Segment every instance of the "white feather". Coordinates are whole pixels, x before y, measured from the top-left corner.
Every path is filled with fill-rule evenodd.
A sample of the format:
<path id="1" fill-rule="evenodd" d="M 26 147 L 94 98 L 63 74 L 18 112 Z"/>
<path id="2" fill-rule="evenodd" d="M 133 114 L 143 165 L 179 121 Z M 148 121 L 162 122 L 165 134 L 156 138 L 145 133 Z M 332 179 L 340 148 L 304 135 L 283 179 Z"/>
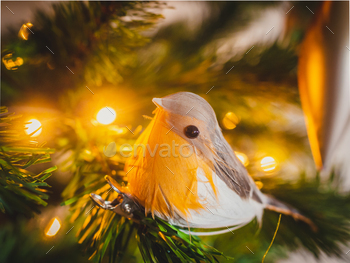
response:
<path id="1" fill-rule="evenodd" d="M 226 183 L 213 173 L 213 177 L 215 181 L 215 184 L 218 190 L 218 196 L 216 197 L 202 169 L 198 169 L 197 173 L 198 183 L 198 195 L 201 200 L 201 204 L 206 208 L 199 211 L 191 210 L 190 212 L 190 216 L 187 221 L 183 219 L 167 219 L 172 224 L 182 227 L 215 229 L 216 228 L 226 228 L 221 230 L 206 232 L 196 232 L 196 235 L 213 235 L 228 232 L 239 228 L 247 224 L 256 218 L 260 221 L 262 217 L 264 206 L 264 204 L 259 203 L 250 198 L 246 199 L 242 199 L 238 194 L 227 186 Z M 190 231 L 183 230 L 186 233 L 190 233 Z"/>

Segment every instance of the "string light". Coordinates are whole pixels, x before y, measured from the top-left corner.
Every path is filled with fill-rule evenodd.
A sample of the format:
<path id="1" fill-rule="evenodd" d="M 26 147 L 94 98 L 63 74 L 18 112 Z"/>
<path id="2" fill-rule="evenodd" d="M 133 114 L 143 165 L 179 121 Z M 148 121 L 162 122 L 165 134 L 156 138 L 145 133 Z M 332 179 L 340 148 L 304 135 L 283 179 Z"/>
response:
<path id="1" fill-rule="evenodd" d="M 103 107 L 97 114 L 97 121 L 100 123 L 105 125 L 110 124 L 116 119 L 116 114 L 115 110 L 110 107 Z"/>
<path id="2" fill-rule="evenodd" d="M 61 227 L 61 225 L 58 219 L 57 218 L 53 218 L 50 222 L 48 226 L 49 226 L 47 232 L 46 230 L 46 235 L 49 236 L 55 236 Z"/>
<path id="3" fill-rule="evenodd" d="M 223 123 L 224 128 L 230 130 L 234 129 L 240 121 L 239 117 L 232 112 L 228 112 L 223 119 L 222 123 Z"/>
<path id="4" fill-rule="evenodd" d="M 271 171 L 272 171 L 276 168 L 277 164 L 277 163 L 273 157 L 269 156 L 267 156 L 262 159 L 260 163 L 261 165 L 262 170 L 266 172 Z"/>
<path id="5" fill-rule="evenodd" d="M 31 133 L 31 137 L 36 137 L 40 135 L 42 131 L 41 124 L 37 119 L 30 119 L 26 125 L 25 123 L 26 131 L 25 129 L 26 134 L 30 135 Z M 35 130 L 36 132 L 33 134 L 32 134 Z"/>
<path id="6" fill-rule="evenodd" d="M 249 164 L 249 160 L 247 156 L 248 155 L 243 154 L 245 153 L 239 152 L 235 152 L 235 153 L 237 157 L 244 166 L 247 166 Z"/>

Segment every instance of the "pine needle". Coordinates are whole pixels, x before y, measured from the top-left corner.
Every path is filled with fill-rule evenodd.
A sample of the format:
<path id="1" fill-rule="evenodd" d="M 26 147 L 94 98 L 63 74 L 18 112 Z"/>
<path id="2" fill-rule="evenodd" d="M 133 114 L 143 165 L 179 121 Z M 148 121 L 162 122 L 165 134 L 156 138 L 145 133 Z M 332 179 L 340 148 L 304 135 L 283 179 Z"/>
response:
<path id="1" fill-rule="evenodd" d="M 282 214 L 281 215 L 280 213 L 279 218 L 275 232 L 272 240 L 269 246 L 262 259 L 262 263 L 263 263 L 265 258 L 273 243 L 277 234 L 277 232 L 279 228 L 280 223 Z"/>

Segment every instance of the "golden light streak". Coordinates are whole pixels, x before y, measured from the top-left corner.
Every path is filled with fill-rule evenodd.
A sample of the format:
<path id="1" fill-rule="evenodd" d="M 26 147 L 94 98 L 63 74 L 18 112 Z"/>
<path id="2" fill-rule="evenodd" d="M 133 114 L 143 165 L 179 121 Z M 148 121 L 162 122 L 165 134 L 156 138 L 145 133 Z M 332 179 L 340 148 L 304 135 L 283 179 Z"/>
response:
<path id="1" fill-rule="evenodd" d="M 267 156 L 262 159 L 260 163 L 261 165 L 262 170 L 266 172 L 271 171 L 275 169 L 277 165 L 277 163 L 273 157 L 269 156 Z"/>
<path id="2" fill-rule="evenodd" d="M 61 225 L 58 219 L 57 218 L 53 218 L 50 222 L 50 226 L 46 232 L 46 235 L 49 236 L 55 236 L 61 227 Z"/>
<path id="3" fill-rule="evenodd" d="M 116 119 L 116 114 L 115 110 L 110 107 L 104 107 L 98 112 L 97 117 L 96 116 L 98 122 L 105 125 L 110 124 Z"/>
<path id="4" fill-rule="evenodd" d="M 25 40 L 28 40 L 29 33 L 30 35 L 31 33 L 29 29 L 33 26 L 31 23 L 25 23 L 27 24 L 23 24 L 20 29 L 18 35 L 21 38 Z"/>
<path id="5" fill-rule="evenodd" d="M 42 131 L 42 128 L 39 128 L 42 126 L 40 122 L 36 119 L 30 119 L 27 124 L 25 124 L 26 129 L 25 130 L 26 134 L 28 134 L 28 135 L 36 131 L 35 133 L 30 136 L 32 137 L 36 137 L 40 135 Z M 40 130 L 37 130 L 38 129 Z"/>

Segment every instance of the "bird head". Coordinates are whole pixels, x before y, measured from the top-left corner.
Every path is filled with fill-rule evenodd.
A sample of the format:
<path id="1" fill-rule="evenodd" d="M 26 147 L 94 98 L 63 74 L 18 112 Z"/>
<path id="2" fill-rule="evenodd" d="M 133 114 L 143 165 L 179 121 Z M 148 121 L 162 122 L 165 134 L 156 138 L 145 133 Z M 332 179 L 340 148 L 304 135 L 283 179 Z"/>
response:
<path id="1" fill-rule="evenodd" d="M 216 134 L 222 132 L 218 124 L 214 110 L 206 100 L 196 94 L 189 92 L 180 92 L 160 98 L 155 98 L 151 101 L 157 106 L 157 111 L 164 111 L 165 115 L 163 124 L 172 130 L 170 132 L 174 133 L 186 141 L 195 148 L 198 155 L 199 155 L 207 161 L 213 161 L 211 154 L 213 151 L 213 142 L 216 141 Z"/>

